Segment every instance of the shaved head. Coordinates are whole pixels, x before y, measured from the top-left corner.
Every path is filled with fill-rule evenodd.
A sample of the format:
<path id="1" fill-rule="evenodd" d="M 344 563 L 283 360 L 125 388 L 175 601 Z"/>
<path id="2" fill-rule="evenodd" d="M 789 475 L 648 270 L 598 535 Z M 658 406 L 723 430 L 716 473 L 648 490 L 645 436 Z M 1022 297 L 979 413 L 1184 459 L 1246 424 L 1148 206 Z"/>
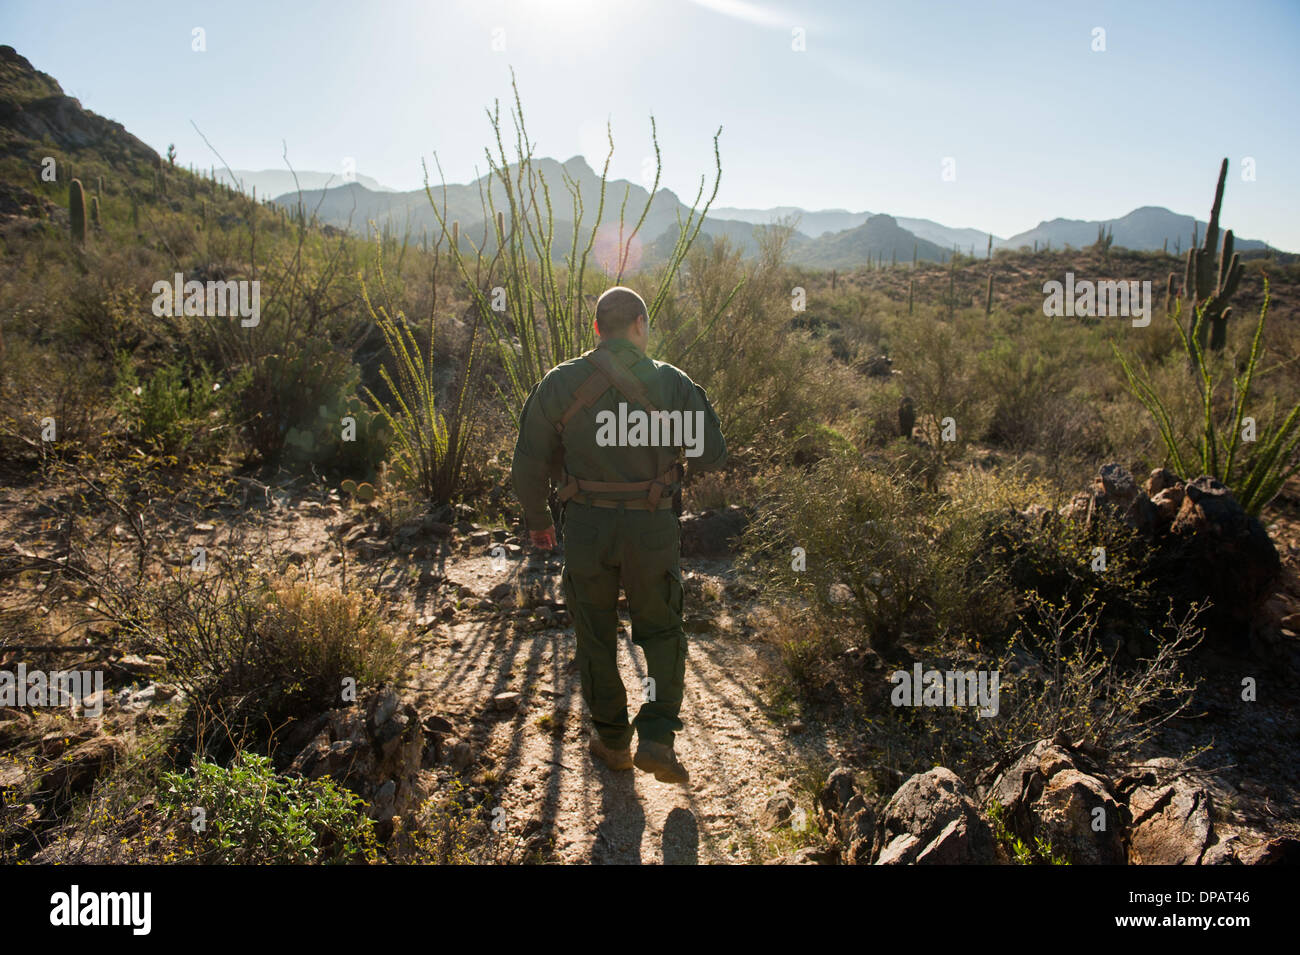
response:
<path id="1" fill-rule="evenodd" d="M 648 319 L 648 310 L 645 302 L 636 292 L 629 288 L 621 286 L 608 288 L 599 298 L 596 305 L 596 318 L 597 330 L 602 337 L 624 334 L 630 326 L 634 325 L 639 316 Z"/>

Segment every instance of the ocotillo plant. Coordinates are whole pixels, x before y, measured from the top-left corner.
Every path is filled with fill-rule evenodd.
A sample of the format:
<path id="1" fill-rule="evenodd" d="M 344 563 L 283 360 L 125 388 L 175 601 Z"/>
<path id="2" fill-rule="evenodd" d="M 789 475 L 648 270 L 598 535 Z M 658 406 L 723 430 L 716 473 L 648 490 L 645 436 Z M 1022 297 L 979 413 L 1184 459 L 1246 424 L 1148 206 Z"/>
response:
<path id="1" fill-rule="evenodd" d="M 507 153 L 499 101 L 489 115 L 494 141 L 488 151 L 489 175 L 480 181 L 484 234 L 479 245 L 471 240 L 469 254 L 460 249 L 454 230 L 450 254 L 505 370 L 504 404 L 516 420 L 531 389 L 551 367 L 594 347 L 592 280 L 598 267 L 606 273 L 599 284 L 621 284 L 625 275 L 636 269 L 641 230 L 658 193 L 662 166 L 653 116 L 651 120 L 651 140 L 657 171 L 640 216 L 629 222 L 630 187 L 621 200 L 617 216 L 606 219 L 607 178 L 613 144 L 594 190 L 583 191 L 578 180 L 562 169 L 560 178 L 570 199 L 564 238 L 557 234 L 552 186 L 534 163 L 534 142 L 528 137 L 521 99 L 512 76 L 514 142 L 513 157 Z M 702 177 L 696 200 L 680 222 L 677 240 L 656 275 L 656 285 L 646 297 L 651 325 L 673 292 L 674 279 L 701 228 L 720 184 L 719 129 L 713 140 L 717 177 L 702 210 L 706 179 Z M 436 201 L 426 173 L 426 192 L 436 218 L 444 231 L 448 224 L 445 184 L 442 203 Z M 710 329 L 730 303 L 730 296 L 715 315 L 700 317 L 701 332 L 683 354 Z M 596 249 L 598 235 L 617 239 L 604 262 Z M 504 289 L 504 309 L 494 308 L 493 287 Z M 488 232 L 495 224 L 497 249 L 490 250 Z M 587 214 L 594 203 L 594 219 Z"/>
<path id="2" fill-rule="evenodd" d="M 72 236 L 77 243 L 84 244 L 86 237 L 87 214 L 84 191 L 81 181 L 77 179 L 73 179 L 70 184 L 70 191 L 69 212 Z"/>
<path id="3" fill-rule="evenodd" d="M 1211 351 L 1221 351 L 1226 343 L 1227 324 L 1231 309 L 1228 302 L 1237 289 L 1243 269 L 1235 250 L 1232 230 L 1225 231 L 1221 252 L 1218 248 L 1219 217 L 1229 160 L 1225 157 L 1222 162 L 1203 246 L 1196 248 L 1196 227 L 1194 223 L 1193 243 L 1188 253 L 1184 278 L 1183 297 L 1189 308 L 1189 329 L 1193 332 L 1200 347 L 1205 348 L 1208 332 L 1208 346 Z"/>

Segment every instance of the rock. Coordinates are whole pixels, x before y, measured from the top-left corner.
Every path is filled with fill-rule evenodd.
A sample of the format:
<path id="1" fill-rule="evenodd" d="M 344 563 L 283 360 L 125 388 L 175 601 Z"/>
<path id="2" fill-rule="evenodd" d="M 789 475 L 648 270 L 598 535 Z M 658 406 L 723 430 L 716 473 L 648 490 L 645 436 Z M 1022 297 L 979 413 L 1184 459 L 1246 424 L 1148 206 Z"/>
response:
<path id="1" fill-rule="evenodd" d="M 1025 748 L 1006 768 L 992 767 L 981 773 L 979 789 L 984 802 L 998 801 L 1008 830 L 1031 846 L 1039 837 L 1050 842 L 1054 851 L 1075 862 L 1098 864 L 1122 864 L 1125 860 L 1123 819 L 1114 784 L 1105 774 L 1097 757 L 1071 745 L 1062 733 L 1052 740 L 1042 739 Z M 1104 822 L 1105 831 L 1094 831 L 1092 827 L 1097 818 Z M 1099 808 L 1104 812 L 1100 817 L 1093 812 Z"/>
<path id="2" fill-rule="evenodd" d="M 1119 804 L 1109 790 L 1106 782 L 1073 768 L 1066 768 L 1052 776 L 1034 807 L 1037 815 L 1036 838 L 1046 839 L 1056 854 L 1065 856 L 1074 863 L 1095 865 L 1122 864 L 1125 860 L 1122 819 Z M 1105 826 L 1098 832 L 1096 826 Z"/>
<path id="3" fill-rule="evenodd" d="M 469 743 L 462 740 L 449 740 L 447 750 L 450 755 L 450 763 L 453 771 L 460 772 L 469 767 L 472 762 L 472 751 Z"/>
<path id="4" fill-rule="evenodd" d="M 1194 784 L 1180 775 L 1164 786 L 1139 786 L 1129 795 L 1129 811 L 1132 819 L 1129 840 L 1128 860 L 1131 864 L 1190 865 L 1203 863 L 1205 855 L 1215 841 L 1210 794 L 1205 788 Z"/>
<path id="5" fill-rule="evenodd" d="M 1290 837 L 1274 837 L 1261 844 L 1245 849 L 1238 853 L 1238 858 L 1243 864 L 1252 865 L 1296 864 L 1300 859 L 1300 841 Z"/>
<path id="6" fill-rule="evenodd" d="M 1172 472 L 1164 468 L 1158 468 L 1151 471 L 1147 480 L 1145 487 L 1146 494 L 1153 499 L 1159 494 L 1166 490 L 1182 486 L 1182 480 Z"/>
<path id="7" fill-rule="evenodd" d="M 994 836 L 959 778 L 947 768 L 938 767 L 926 773 L 913 775 L 891 797 L 876 826 L 872 854 L 877 865 L 906 864 L 990 864 L 996 860 Z"/>
<path id="8" fill-rule="evenodd" d="M 483 530 L 471 532 L 469 539 L 470 546 L 479 547 L 488 545 L 490 541 L 490 532 Z"/>
<path id="9" fill-rule="evenodd" d="M 1171 524 L 1178 514 L 1182 506 L 1185 494 L 1182 484 L 1176 486 L 1164 488 L 1151 498 L 1152 503 L 1156 510 L 1159 521 L 1163 524 Z"/>
<path id="10" fill-rule="evenodd" d="M 787 786 L 781 785 L 768 800 L 759 818 L 759 822 L 765 830 L 773 830 L 791 818 L 797 806 L 795 799 Z"/>
<path id="11" fill-rule="evenodd" d="M 424 719 L 423 724 L 423 728 L 426 733 L 437 733 L 442 734 L 453 732 L 453 724 L 446 718 L 436 714 L 429 714 Z"/>
<path id="12" fill-rule="evenodd" d="M 361 704 L 332 710 L 302 730 L 295 730 L 295 735 L 315 734 L 291 762 L 288 771 L 310 779 L 328 778 L 355 793 L 370 804 L 370 817 L 385 823 L 394 815 L 419 805 L 423 797 L 418 775 L 422 767 L 425 743 L 422 721 L 413 705 L 400 699 L 392 687 L 380 687 Z"/>
<path id="13" fill-rule="evenodd" d="M 518 692 L 510 691 L 497 694 L 493 697 L 492 704 L 495 710 L 504 712 L 513 710 L 517 708 L 521 700 L 521 696 Z"/>
<path id="14" fill-rule="evenodd" d="M 450 537 L 454 531 L 452 525 L 441 521 L 435 520 L 432 515 L 425 515 L 422 519 L 421 524 L 423 531 L 428 535 L 439 538 L 443 538 Z"/>
<path id="15" fill-rule="evenodd" d="M 39 750 L 43 755 L 51 757 L 57 756 L 74 746 L 93 738 L 98 735 L 99 729 L 93 724 L 83 724 L 78 726 L 49 732 L 43 735 L 38 745 Z"/>
<path id="16" fill-rule="evenodd" d="M 488 598 L 498 604 L 509 607 L 515 607 L 519 605 L 519 589 L 513 581 L 504 581 L 495 585 L 488 593 Z"/>
<path id="17" fill-rule="evenodd" d="M 100 775 L 126 753 L 127 747 L 123 740 L 112 736 L 97 736 L 74 747 L 62 755 L 58 764 L 48 772 L 41 787 L 54 792 L 78 793 L 89 789 Z"/>
<path id="18" fill-rule="evenodd" d="M 0 761 L 0 806 L 7 806 L 11 802 L 8 794 L 17 792 L 24 786 L 26 779 L 25 771 L 20 764 L 7 761 Z"/>
<path id="19" fill-rule="evenodd" d="M 1244 634 L 1270 595 L 1281 572 L 1281 560 L 1261 521 L 1248 515 L 1223 484 L 1204 475 L 1187 484 L 1180 508 L 1169 529 L 1170 542 L 1163 569 L 1164 578 L 1178 582 L 1184 600 L 1208 598 L 1212 604 L 1208 611 L 1207 624 L 1218 633 Z"/>

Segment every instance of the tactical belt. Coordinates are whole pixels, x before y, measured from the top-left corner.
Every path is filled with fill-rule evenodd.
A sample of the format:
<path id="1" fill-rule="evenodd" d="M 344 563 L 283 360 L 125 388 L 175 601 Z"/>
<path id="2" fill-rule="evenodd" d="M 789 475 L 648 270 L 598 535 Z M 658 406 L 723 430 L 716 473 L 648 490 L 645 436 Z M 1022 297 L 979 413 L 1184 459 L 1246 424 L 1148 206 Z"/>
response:
<path id="1" fill-rule="evenodd" d="M 671 497 L 662 497 L 653 508 L 647 499 L 624 501 L 618 500 L 591 498 L 583 496 L 572 498 L 577 503 L 594 507 L 611 509 L 646 510 L 661 510 L 670 508 L 674 505 Z"/>
<path id="2" fill-rule="evenodd" d="M 594 367 L 592 374 L 575 390 L 573 402 L 555 424 L 556 433 L 562 434 L 569 421 L 582 410 L 588 408 L 612 386 L 631 401 L 641 405 L 652 415 L 658 411 L 640 381 L 624 368 L 610 352 L 596 349 L 583 355 Z M 675 461 L 664 473 L 650 480 L 635 482 L 607 482 L 584 480 L 564 472 L 565 483 L 558 489 L 557 496 L 562 504 L 581 492 L 614 493 L 647 491 L 644 501 L 626 501 L 589 498 L 583 502 L 599 507 L 655 510 L 672 505 L 671 498 L 663 499 L 663 492 L 679 478 L 679 466 Z"/>

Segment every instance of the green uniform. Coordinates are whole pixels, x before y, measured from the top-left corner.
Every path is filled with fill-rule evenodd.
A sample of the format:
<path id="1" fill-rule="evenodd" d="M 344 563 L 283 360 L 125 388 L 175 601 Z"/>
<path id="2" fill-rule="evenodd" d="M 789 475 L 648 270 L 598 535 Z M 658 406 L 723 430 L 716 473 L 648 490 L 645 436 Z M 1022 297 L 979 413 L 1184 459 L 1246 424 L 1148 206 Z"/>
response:
<path id="1" fill-rule="evenodd" d="M 565 503 L 563 588 L 575 629 L 582 693 L 599 736 L 613 748 L 629 746 L 634 726 L 641 739 L 670 745 L 682 725 L 678 717 L 683 691 L 687 644 L 682 625 L 683 598 L 678 521 L 670 506 L 676 484 L 667 484 L 652 510 L 647 490 L 579 490 Z M 592 375 L 593 363 L 581 357 L 556 366 L 535 386 L 524 407 L 513 462 L 512 479 L 530 530 L 543 530 L 551 525 L 548 481 L 564 484 L 568 475 L 583 484 L 647 482 L 668 472 L 682 448 L 635 444 L 636 428 L 627 428 L 624 443 L 608 445 L 617 430 L 608 425 L 621 414 L 645 410 L 613 386 L 604 389 L 588 407 L 575 411 L 560 432 L 555 426 L 574 408 L 574 394 Z M 656 409 L 698 422 L 686 460 L 693 472 L 715 469 L 724 464 L 726 447 L 718 419 L 704 390 L 673 365 L 649 359 L 635 344 L 617 337 L 599 345 L 635 377 Z M 629 724 L 626 692 L 617 668 L 617 605 L 620 583 L 627 597 L 633 640 L 645 653 L 647 675 L 653 681 L 633 724 Z"/>

